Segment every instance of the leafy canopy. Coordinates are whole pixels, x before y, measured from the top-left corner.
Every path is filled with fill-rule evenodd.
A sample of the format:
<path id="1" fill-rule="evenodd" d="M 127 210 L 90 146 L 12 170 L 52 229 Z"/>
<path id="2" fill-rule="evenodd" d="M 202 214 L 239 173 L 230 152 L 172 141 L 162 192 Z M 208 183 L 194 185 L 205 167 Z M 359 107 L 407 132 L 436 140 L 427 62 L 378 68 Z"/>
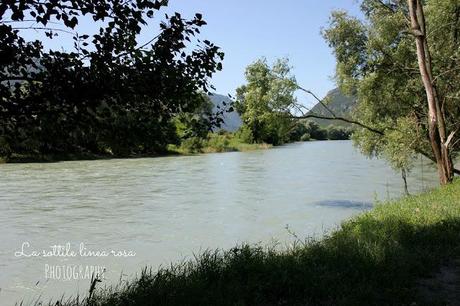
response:
<path id="1" fill-rule="evenodd" d="M 192 112 L 203 105 L 205 98 L 202 93 L 207 93 L 211 87 L 208 82 L 213 73 L 222 68 L 223 52 L 211 42 L 204 40 L 194 49 L 188 47 L 206 23 L 200 13 L 190 20 L 185 19 L 177 12 L 160 24 L 160 32 L 148 42 L 139 44 L 137 39 L 143 28 L 167 2 L 150 0 L 120 1 L 90 0 L 41 1 L 29 0 L 5 0 L 0 3 L 0 142 L 2 156 L 17 153 L 34 154 L 72 152 L 111 152 L 117 154 L 147 153 L 160 151 L 175 138 L 175 129 L 170 119 L 183 112 Z M 26 41 L 22 32 L 29 29 L 46 32 L 50 38 L 64 39 L 70 35 L 74 42 L 74 49 L 69 51 L 46 51 L 40 40 Z M 78 34 L 74 31 L 83 16 L 91 17 L 99 29 L 94 35 Z"/>
<path id="2" fill-rule="evenodd" d="M 328 28 L 323 31 L 323 35 L 333 50 L 337 60 L 336 79 L 342 91 L 348 94 L 357 96 L 358 104 L 354 113 L 355 119 L 384 133 L 379 134 L 360 127 L 354 134 L 354 141 L 365 154 L 385 156 L 395 168 L 410 168 L 414 155 L 420 153 L 433 159 L 429 143 L 427 120 L 428 112 L 425 93 L 418 68 L 414 38 L 409 32 L 407 1 L 397 0 L 387 1 L 363 0 L 361 7 L 366 20 L 353 17 L 342 11 L 337 11 L 332 14 Z M 427 0 L 424 7 L 427 20 L 427 30 L 433 62 L 433 72 L 438 90 L 446 115 L 446 123 L 448 131 L 456 131 L 460 126 L 460 92 L 459 55 L 460 3 L 455 0 Z M 460 145 L 457 134 L 451 150 L 454 156 L 459 153 Z"/>

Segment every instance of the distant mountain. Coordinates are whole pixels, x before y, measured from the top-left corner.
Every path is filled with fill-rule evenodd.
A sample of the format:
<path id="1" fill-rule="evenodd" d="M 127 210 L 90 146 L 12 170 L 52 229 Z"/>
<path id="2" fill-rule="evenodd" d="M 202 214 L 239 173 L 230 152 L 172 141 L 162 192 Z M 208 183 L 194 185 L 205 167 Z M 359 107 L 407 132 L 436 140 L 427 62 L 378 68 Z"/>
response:
<path id="1" fill-rule="evenodd" d="M 234 132 L 240 128 L 242 124 L 242 121 L 239 114 L 235 110 L 231 112 L 224 112 L 223 117 L 224 122 L 221 126 L 220 129 L 230 132 Z M 220 110 L 224 109 L 228 109 L 233 102 L 229 97 L 223 95 L 217 94 L 212 94 L 209 96 L 214 106 L 212 111 L 215 113 Z M 220 105 L 220 109 L 216 108 Z"/>
<path id="2" fill-rule="evenodd" d="M 343 95 L 338 88 L 336 88 L 328 92 L 324 100 L 327 104 L 326 105 L 338 116 L 349 117 L 356 104 L 356 100 L 357 99 Z M 231 112 L 225 112 L 223 116 L 224 123 L 222 124 L 221 129 L 231 132 L 238 130 L 242 126 L 242 121 L 239 114 L 235 110 Z M 213 113 L 218 111 L 217 105 L 223 109 L 227 108 L 234 102 L 227 96 L 216 94 L 211 94 L 209 97 L 213 104 Z M 311 118 L 310 120 L 315 122 L 324 128 L 330 125 L 345 126 L 351 126 L 348 123 L 336 120 L 330 120 Z M 330 113 L 319 102 L 308 112 L 330 117 Z"/>
<path id="3" fill-rule="evenodd" d="M 327 93 L 324 101 L 327 106 L 336 116 L 340 116 L 349 118 L 356 104 L 356 98 L 346 96 L 340 92 L 339 88 L 335 88 Z M 351 126 L 348 123 L 336 120 L 330 120 L 311 118 L 310 120 L 315 122 L 324 127 L 330 125 L 347 126 Z M 325 116 L 331 116 L 330 112 L 325 108 L 322 104 L 318 103 L 308 113 L 312 113 Z"/>

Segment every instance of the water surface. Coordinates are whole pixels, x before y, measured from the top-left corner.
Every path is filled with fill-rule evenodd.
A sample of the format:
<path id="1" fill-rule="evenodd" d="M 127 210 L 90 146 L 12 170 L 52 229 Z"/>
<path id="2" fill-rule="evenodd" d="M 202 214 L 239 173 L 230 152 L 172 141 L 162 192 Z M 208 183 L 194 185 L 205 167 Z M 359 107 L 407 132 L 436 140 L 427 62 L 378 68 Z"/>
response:
<path id="1" fill-rule="evenodd" d="M 103 284 L 117 283 L 120 278 L 128 279 L 146 265 L 156 267 L 187 258 L 205 249 L 228 248 L 243 242 L 269 244 L 277 242 L 283 245 L 293 242 L 293 237 L 286 229 L 286 225 L 300 237 L 319 235 L 338 226 L 342 220 L 372 207 L 375 201 L 402 196 L 403 191 L 400 173 L 394 172 L 384 161 L 367 159 L 354 149 L 349 141 L 299 143 L 268 150 L 238 153 L 210 154 L 195 156 L 67 162 L 35 164 L 8 164 L 0 166 L 0 225 L 2 246 L 0 253 L 0 300 L 8 305 L 19 299 L 29 302 L 40 295 L 45 298 L 86 292 L 89 286 L 89 279 L 71 280 L 47 279 L 46 267 L 61 266 L 104 266 L 107 270 Z M 25 241 L 31 243 L 27 251 L 48 249 L 52 245 L 69 243 L 76 252 L 82 242 L 87 250 L 123 250 L 135 252 L 135 257 L 35 257 L 15 256 Z M 409 175 L 409 190 L 414 193 L 437 184 L 433 169 L 420 161 Z"/>

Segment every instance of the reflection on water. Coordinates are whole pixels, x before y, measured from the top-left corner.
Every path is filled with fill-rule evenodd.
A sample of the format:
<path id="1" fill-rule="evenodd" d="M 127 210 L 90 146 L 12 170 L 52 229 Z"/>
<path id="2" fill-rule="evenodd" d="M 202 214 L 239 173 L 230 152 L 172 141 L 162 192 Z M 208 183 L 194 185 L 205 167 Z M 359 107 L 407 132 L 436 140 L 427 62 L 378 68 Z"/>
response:
<path id="1" fill-rule="evenodd" d="M 83 161 L 40 164 L 9 164 L 0 166 L 0 229 L 2 233 L 2 247 L 0 253 L 0 299 L 8 305 L 19 298 L 29 301 L 40 294 L 44 297 L 59 296 L 64 292 L 68 294 L 86 293 L 90 280 L 68 280 L 45 279 L 45 267 L 58 265 L 75 266 L 103 266 L 107 268 L 105 284 L 116 283 L 122 274 L 131 276 L 146 265 L 155 267 L 193 256 L 194 252 L 209 248 L 229 248 L 240 242 L 267 243 L 274 241 L 289 243 L 293 237 L 285 230 L 286 225 L 300 237 L 319 235 L 336 226 L 344 219 L 369 208 L 374 201 L 402 195 L 402 181 L 399 174 L 391 170 L 383 161 L 367 159 L 353 149 L 349 141 L 300 143 L 264 151 L 146 159 Z M 35 258 L 15 257 L 15 253 L 26 240 L 33 249 L 49 249 L 51 245 L 69 243 L 76 251 L 81 243 L 92 250 L 133 250 L 137 256 L 126 258 L 104 257 L 39 257 Z M 430 167 L 423 165 L 409 174 L 409 187 L 412 194 L 436 184 L 436 177 Z"/>

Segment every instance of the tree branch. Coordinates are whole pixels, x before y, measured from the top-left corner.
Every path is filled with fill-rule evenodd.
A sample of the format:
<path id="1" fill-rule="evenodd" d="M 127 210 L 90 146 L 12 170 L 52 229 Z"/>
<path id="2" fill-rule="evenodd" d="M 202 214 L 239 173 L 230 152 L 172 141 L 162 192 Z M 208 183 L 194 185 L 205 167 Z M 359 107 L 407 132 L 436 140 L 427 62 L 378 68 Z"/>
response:
<path id="1" fill-rule="evenodd" d="M 299 85 L 297 83 L 296 85 L 298 89 L 307 93 L 314 97 L 333 117 L 337 117 L 336 116 L 332 110 L 320 99 L 315 95 L 312 91 L 305 89 Z"/>
<path id="2" fill-rule="evenodd" d="M 422 155 L 431 161 L 436 164 L 436 160 L 433 156 L 426 152 L 420 149 L 415 149 L 416 153 L 418 153 Z M 456 169 L 454 166 L 453 171 L 454 173 L 458 175 L 460 175 L 460 169 Z"/>
<path id="3" fill-rule="evenodd" d="M 448 137 L 445 143 L 444 142 L 444 146 L 448 147 L 450 143 L 453 139 L 456 133 L 457 132 L 458 132 L 460 128 L 458 128 L 458 129 L 452 132 Z"/>
<path id="4" fill-rule="evenodd" d="M 305 114 L 301 111 L 303 115 L 299 116 L 290 115 L 292 119 L 304 119 L 313 118 L 329 120 L 337 120 L 345 122 L 359 126 L 367 130 L 382 136 L 385 135 L 385 132 L 376 128 L 371 127 L 358 121 L 346 118 L 340 116 L 336 116 L 334 112 L 320 99 L 311 91 L 303 88 L 296 83 L 297 88 L 309 94 L 315 98 L 332 116 L 324 116 L 316 114 L 310 113 Z M 432 156 L 426 152 L 420 149 L 415 149 L 416 152 L 424 156 L 436 164 L 436 159 Z M 458 175 L 460 175 L 460 170 L 453 167 L 453 172 Z M 450 135 L 453 137 L 454 132 Z"/>
<path id="5" fill-rule="evenodd" d="M 300 116 L 293 116 L 290 118 L 298 119 L 302 119 L 313 118 L 329 120 L 336 120 L 346 122 L 348 123 L 357 125 L 370 131 L 383 136 L 384 132 L 380 130 L 371 127 L 360 122 L 342 117 L 336 116 L 331 117 L 325 116 L 310 113 Z"/>
<path id="6" fill-rule="evenodd" d="M 304 114 L 302 111 L 302 116 L 293 116 L 292 118 L 302 119 L 313 118 L 331 120 L 337 120 L 345 122 L 352 124 L 357 125 L 370 131 L 378 134 L 383 136 L 384 135 L 384 131 L 376 129 L 358 121 L 339 116 L 338 116 L 317 96 L 311 91 L 304 88 L 297 84 L 296 83 L 297 88 L 309 94 L 315 98 L 332 116 L 333 117 L 319 115 L 311 113 Z"/>
<path id="7" fill-rule="evenodd" d="M 13 30 L 40 30 L 61 32 L 74 35 L 75 34 L 77 33 L 69 31 L 63 29 L 46 27 L 14 27 Z"/>

